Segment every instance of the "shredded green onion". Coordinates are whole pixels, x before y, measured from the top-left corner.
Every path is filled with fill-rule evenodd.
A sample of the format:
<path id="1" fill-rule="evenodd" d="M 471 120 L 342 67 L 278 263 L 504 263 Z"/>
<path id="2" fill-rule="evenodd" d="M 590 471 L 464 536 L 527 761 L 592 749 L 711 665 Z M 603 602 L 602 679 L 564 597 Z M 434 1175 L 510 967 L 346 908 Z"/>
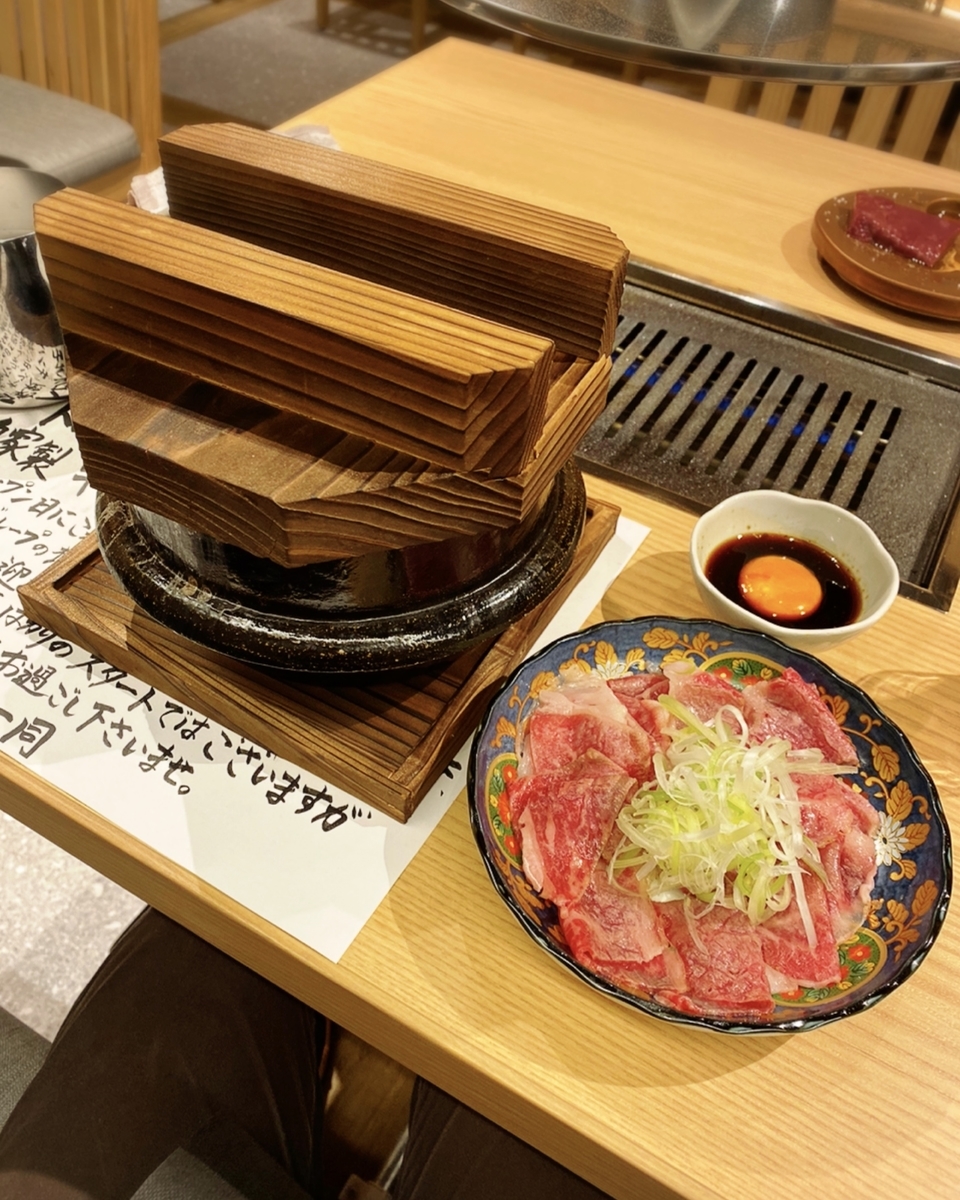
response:
<path id="1" fill-rule="evenodd" d="M 841 773 L 850 769 L 826 762 L 818 749 L 795 750 L 784 740 L 772 738 L 750 746 L 748 726 L 739 708 L 724 705 L 708 724 L 671 696 L 663 695 L 658 700 L 676 720 L 669 748 L 654 755 L 655 780 L 644 785 L 618 815 L 617 825 L 623 837 L 611 863 L 611 874 L 632 867 L 653 901 L 684 900 L 694 916 L 718 905 L 741 909 L 755 925 L 788 907 L 794 894 L 810 946 L 816 946 L 816 937 L 804 890 L 804 876 L 808 871 L 824 879 L 818 848 L 802 829 L 800 805 L 793 775 L 804 773 Z"/>

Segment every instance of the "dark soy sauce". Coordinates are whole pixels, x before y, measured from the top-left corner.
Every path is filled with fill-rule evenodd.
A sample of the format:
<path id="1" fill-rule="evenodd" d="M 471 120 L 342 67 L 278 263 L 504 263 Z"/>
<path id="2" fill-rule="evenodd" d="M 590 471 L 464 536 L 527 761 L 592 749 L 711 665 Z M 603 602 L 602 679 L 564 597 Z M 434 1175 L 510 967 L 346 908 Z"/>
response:
<path id="1" fill-rule="evenodd" d="M 849 570 L 830 554 L 812 543 L 785 535 L 765 533 L 739 535 L 722 544 L 714 550 L 706 562 L 705 573 L 710 582 L 729 599 L 748 611 L 754 611 L 741 594 L 739 584 L 740 573 L 744 565 L 752 559 L 766 555 L 785 556 L 801 563 L 815 575 L 823 590 L 823 598 L 816 610 L 796 620 L 769 617 L 764 613 L 759 614 L 776 624 L 795 629 L 824 629 L 851 624 L 859 618 L 862 606 L 862 598 L 859 586 Z"/>

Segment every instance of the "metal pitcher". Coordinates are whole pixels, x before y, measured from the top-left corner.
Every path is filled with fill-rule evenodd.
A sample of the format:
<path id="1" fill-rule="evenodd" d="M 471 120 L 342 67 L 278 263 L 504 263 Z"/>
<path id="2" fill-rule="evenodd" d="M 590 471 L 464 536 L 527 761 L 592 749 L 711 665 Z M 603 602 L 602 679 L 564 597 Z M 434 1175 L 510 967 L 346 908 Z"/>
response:
<path id="1" fill-rule="evenodd" d="M 52 404 L 66 399 L 67 391 L 63 338 L 37 245 L 34 229 L 33 205 L 41 198 L 61 188 L 63 184 L 52 176 L 20 167 L 0 167 L 0 407 L 28 408 Z"/>

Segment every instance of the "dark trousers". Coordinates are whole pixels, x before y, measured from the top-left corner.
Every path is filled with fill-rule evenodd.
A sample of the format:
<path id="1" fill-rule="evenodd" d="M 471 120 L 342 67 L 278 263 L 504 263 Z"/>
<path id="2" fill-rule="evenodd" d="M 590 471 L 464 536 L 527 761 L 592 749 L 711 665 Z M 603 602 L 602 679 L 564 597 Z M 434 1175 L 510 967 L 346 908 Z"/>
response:
<path id="1" fill-rule="evenodd" d="M 318 1152 L 325 1086 L 319 1071 L 325 1023 L 314 1011 L 152 909 L 145 910 L 122 935 L 65 1020 L 42 1067 L 0 1133 L 0 1195 L 6 1200 L 126 1200 L 173 1151 L 183 1146 L 202 1158 L 237 1130 L 276 1166 L 276 1181 L 265 1200 L 319 1194 L 323 1174 Z M 600 1192 L 421 1079 L 415 1086 L 410 1119 L 410 1137 L 400 1178 L 392 1193 L 400 1200 L 605 1200 Z"/>

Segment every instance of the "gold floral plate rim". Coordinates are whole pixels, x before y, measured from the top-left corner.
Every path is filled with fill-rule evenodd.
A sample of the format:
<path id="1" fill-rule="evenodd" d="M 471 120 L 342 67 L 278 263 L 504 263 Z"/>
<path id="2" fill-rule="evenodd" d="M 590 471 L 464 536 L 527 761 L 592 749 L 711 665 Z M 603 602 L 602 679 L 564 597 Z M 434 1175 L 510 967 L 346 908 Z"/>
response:
<path id="1" fill-rule="evenodd" d="M 715 622 L 652 616 L 619 622 L 605 622 L 556 640 L 518 666 L 493 698 L 473 740 L 468 771 L 468 802 L 471 825 L 484 865 L 498 894 L 530 937 L 589 986 L 653 1016 L 676 1023 L 732 1034 L 806 1032 L 872 1007 L 910 976 L 928 953 L 942 925 L 950 897 L 952 874 L 950 835 L 935 784 L 902 730 L 883 713 L 864 691 L 809 654 L 789 647 L 771 636 Z M 682 660 L 724 676 L 737 686 L 792 667 L 818 688 L 837 720 L 853 739 L 861 762 L 857 782 L 880 813 L 877 880 L 863 926 L 840 950 L 841 982 L 830 989 L 808 989 L 777 997 L 774 1014 L 755 1019 L 696 1016 L 672 1010 L 647 995 L 631 993 L 599 977 L 572 958 L 562 939 L 553 906 L 538 898 L 523 875 L 512 830 L 500 811 L 510 768 L 516 767 L 515 738 L 533 699 L 556 679 L 558 666 L 607 676 L 634 673 Z"/>

